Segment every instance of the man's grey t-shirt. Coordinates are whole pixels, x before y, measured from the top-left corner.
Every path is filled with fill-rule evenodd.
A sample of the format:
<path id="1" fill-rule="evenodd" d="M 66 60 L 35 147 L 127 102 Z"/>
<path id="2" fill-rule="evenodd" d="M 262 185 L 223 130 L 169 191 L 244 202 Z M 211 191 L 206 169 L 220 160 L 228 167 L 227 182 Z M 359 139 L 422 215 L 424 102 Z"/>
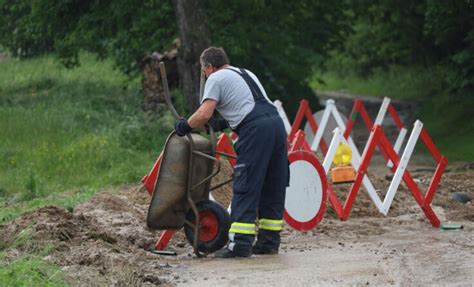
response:
<path id="1" fill-rule="evenodd" d="M 233 71 L 227 70 L 230 69 L 240 72 L 238 68 L 231 66 L 227 68 L 219 70 L 210 75 L 206 82 L 202 101 L 201 103 L 208 99 L 212 99 L 218 102 L 216 109 L 229 124 L 231 128 L 236 128 L 245 117 L 253 110 L 255 103 L 250 89 L 244 79 L 240 75 Z M 246 70 L 249 75 L 253 79 L 260 89 L 265 98 L 270 102 L 263 87 L 256 76 L 250 71 Z"/>

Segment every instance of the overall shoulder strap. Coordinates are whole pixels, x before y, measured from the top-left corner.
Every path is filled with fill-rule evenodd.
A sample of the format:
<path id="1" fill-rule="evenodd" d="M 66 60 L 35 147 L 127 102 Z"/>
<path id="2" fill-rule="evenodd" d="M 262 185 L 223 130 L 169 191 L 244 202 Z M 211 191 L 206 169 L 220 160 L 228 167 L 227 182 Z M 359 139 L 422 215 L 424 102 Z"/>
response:
<path id="1" fill-rule="evenodd" d="M 253 79 L 250 76 L 244 69 L 240 68 L 239 67 L 240 72 L 230 68 L 226 68 L 226 69 L 234 72 L 240 75 L 245 81 L 249 87 L 251 91 L 254 101 L 260 100 L 265 98 L 264 97 L 260 89 Z"/>

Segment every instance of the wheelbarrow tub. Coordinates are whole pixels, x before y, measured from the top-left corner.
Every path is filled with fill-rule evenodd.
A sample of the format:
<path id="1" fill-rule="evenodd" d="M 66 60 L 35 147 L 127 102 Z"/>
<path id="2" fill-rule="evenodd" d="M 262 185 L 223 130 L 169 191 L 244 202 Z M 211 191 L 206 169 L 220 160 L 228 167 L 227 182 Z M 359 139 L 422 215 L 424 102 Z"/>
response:
<path id="1" fill-rule="evenodd" d="M 180 137 L 173 131 L 168 137 L 163 150 L 162 161 L 158 173 L 157 180 L 150 204 L 147 217 L 147 227 L 158 230 L 169 229 L 178 229 L 184 226 L 186 214 L 191 209 L 187 199 L 188 180 L 189 170 L 192 169 L 192 187 L 199 183 L 212 174 L 213 168 L 213 160 L 204 157 L 191 152 L 191 144 L 188 137 Z M 212 146 L 211 141 L 196 133 L 192 133 L 191 136 L 194 143 L 194 150 L 213 156 L 212 151 Z M 210 179 L 208 181 L 192 190 L 190 194 L 193 202 L 197 202 L 208 199 L 209 195 Z M 193 156 L 193 166 L 190 166 L 190 156 Z"/>

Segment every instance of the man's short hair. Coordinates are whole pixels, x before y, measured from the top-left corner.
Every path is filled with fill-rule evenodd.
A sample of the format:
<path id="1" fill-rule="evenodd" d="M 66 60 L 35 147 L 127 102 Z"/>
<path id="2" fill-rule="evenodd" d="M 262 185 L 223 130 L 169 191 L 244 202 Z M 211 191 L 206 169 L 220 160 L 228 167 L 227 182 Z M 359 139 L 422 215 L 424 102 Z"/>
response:
<path id="1" fill-rule="evenodd" d="M 229 63 L 228 57 L 227 56 L 223 48 L 219 47 L 215 47 L 211 46 L 203 51 L 200 57 L 201 64 L 204 66 L 208 64 L 210 64 L 214 67 L 219 68 L 224 65 Z"/>

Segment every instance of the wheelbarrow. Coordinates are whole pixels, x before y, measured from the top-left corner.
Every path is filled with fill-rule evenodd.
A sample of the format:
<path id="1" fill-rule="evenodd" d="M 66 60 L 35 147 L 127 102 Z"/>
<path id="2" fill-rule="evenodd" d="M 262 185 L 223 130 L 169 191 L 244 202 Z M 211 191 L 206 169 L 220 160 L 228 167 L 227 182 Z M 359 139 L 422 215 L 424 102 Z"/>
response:
<path id="1" fill-rule="evenodd" d="M 155 188 L 151 200 L 147 216 L 147 226 L 152 229 L 159 230 L 184 228 L 185 236 L 194 249 L 195 253 L 199 258 L 222 248 L 228 242 L 228 232 L 231 222 L 227 210 L 217 202 L 209 200 L 210 185 L 211 179 L 219 173 L 220 169 L 219 161 L 214 156 L 216 152 L 216 138 L 212 129 L 209 125 L 210 140 L 198 133 L 193 132 L 184 137 L 179 137 L 174 130 L 169 134 L 162 152 L 162 160 L 158 173 Z M 160 70 L 166 103 L 175 118 L 180 118 L 171 102 L 164 63 L 160 63 Z M 201 86 L 205 82 L 201 79 Z M 229 181 L 215 187 L 221 186 Z"/>

